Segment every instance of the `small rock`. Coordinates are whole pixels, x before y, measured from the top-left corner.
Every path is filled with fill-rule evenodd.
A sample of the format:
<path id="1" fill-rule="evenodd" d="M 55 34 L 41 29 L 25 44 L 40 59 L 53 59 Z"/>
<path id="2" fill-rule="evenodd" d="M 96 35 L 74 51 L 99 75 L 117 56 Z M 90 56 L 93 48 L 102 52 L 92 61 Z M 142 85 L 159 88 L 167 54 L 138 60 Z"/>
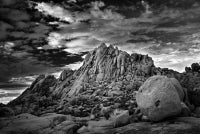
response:
<path id="1" fill-rule="evenodd" d="M 113 123 L 113 122 L 109 120 L 102 119 L 98 121 L 89 121 L 88 124 L 88 130 L 91 131 L 97 130 L 106 129 L 114 128 Z"/>
<path id="2" fill-rule="evenodd" d="M 115 91 L 110 90 L 112 91 L 108 91 L 108 96 L 118 96 L 124 93 L 122 92 L 124 91 L 114 90 Z"/>
<path id="3" fill-rule="evenodd" d="M 90 117 L 91 120 L 95 119 L 95 115 L 93 114 L 91 114 Z"/>
<path id="4" fill-rule="evenodd" d="M 84 133 L 89 131 L 88 127 L 84 126 L 83 126 L 77 130 L 77 133 Z"/>
<path id="5" fill-rule="evenodd" d="M 128 124 L 130 119 L 129 112 L 130 111 L 126 110 L 124 111 L 119 111 L 118 115 L 116 115 L 112 117 L 111 118 L 112 121 L 113 119 L 114 127 L 120 127 Z"/>
<path id="6" fill-rule="evenodd" d="M 141 121 L 147 122 L 150 121 L 148 117 L 144 115 L 141 117 Z"/>
<path id="7" fill-rule="evenodd" d="M 190 116 L 191 112 L 189 108 L 187 107 L 185 103 L 181 102 L 182 109 L 181 112 L 181 116 L 185 117 Z"/>

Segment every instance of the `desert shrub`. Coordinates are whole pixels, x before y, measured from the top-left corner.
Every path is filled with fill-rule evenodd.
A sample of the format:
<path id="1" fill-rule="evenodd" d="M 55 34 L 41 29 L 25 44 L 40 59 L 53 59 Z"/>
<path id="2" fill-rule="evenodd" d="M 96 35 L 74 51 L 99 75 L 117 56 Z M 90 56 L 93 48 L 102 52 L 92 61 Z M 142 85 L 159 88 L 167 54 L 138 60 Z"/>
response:
<path id="1" fill-rule="evenodd" d="M 39 104 L 39 107 L 47 107 L 52 105 L 53 104 L 52 97 L 46 97 L 44 96 L 40 98 L 39 102 L 38 106 Z"/>

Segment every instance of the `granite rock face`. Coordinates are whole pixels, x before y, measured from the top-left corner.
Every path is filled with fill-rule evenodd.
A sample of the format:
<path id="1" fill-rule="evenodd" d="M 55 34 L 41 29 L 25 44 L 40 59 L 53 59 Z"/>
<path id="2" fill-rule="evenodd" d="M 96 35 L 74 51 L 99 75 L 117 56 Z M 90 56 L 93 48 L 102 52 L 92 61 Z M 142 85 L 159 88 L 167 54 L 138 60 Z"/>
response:
<path id="1" fill-rule="evenodd" d="M 175 116 L 180 114 L 181 112 L 181 101 L 183 101 L 184 96 L 184 92 L 182 88 L 177 80 L 173 78 L 169 78 L 165 76 L 152 76 L 141 86 L 136 96 L 136 99 L 138 106 L 141 110 L 144 115 L 148 116 L 149 119 L 153 121 L 159 121 L 167 117 Z"/>
<path id="2" fill-rule="evenodd" d="M 106 81 L 108 82 L 112 80 L 117 80 L 121 77 L 127 77 L 128 81 L 130 81 L 136 76 L 151 76 L 155 67 L 152 58 L 151 58 L 147 55 L 134 54 L 130 55 L 127 53 L 118 49 L 111 45 L 108 48 L 103 42 L 100 46 L 87 54 L 84 61 L 82 66 L 75 72 L 74 71 L 73 78 L 75 79 L 70 87 L 62 89 L 60 89 L 64 91 L 62 92 L 57 92 L 57 88 L 55 94 L 58 95 L 62 94 L 62 97 L 70 96 L 69 97 L 77 95 L 83 92 L 83 84 L 86 83 L 98 82 L 102 81 Z"/>

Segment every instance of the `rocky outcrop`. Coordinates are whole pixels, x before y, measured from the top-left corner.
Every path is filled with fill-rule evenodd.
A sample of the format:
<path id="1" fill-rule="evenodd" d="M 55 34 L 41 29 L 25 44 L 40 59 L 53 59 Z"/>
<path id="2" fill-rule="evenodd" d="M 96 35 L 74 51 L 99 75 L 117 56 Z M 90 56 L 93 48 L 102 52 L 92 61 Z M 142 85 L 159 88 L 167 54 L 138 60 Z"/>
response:
<path id="1" fill-rule="evenodd" d="M 103 102 L 104 106 L 109 105 L 113 107 L 123 107 L 128 106 L 130 110 L 135 104 L 135 97 L 133 96 L 134 92 L 139 88 L 146 79 L 154 74 L 157 74 L 152 58 L 147 55 L 136 54 L 136 53 L 130 55 L 124 51 L 118 50 L 118 48 L 111 45 L 107 47 L 103 42 L 100 46 L 87 54 L 84 61 L 82 66 L 77 70 L 73 71 L 69 69 L 63 71 L 58 79 L 56 79 L 52 76 L 40 75 L 25 92 L 16 99 L 8 104 L 11 106 L 15 106 L 14 110 L 17 114 L 26 112 L 31 113 L 36 115 L 41 114 L 45 112 L 50 112 L 55 111 L 59 113 L 72 114 L 76 116 L 82 115 L 83 116 L 89 115 L 93 111 L 93 108 Z M 75 98 L 82 100 L 84 97 L 84 101 L 76 106 L 73 102 Z"/>
<path id="2" fill-rule="evenodd" d="M 188 97 L 190 102 L 196 106 L 200 106 L 200 65 L 198 63 L 194 63 L 190 66 L 192 67 L 187 67 L 185 68 L 185 72 L 181 74 L 179 78 L 178 79 L 183 87 L 186 89 L 187 89 L 188 93 Z"/>
<path id="3" fill-rule="evenodd" d="M 145 82 L 140 88 L 136 96 L 136 99 L 138 106 L 141 110 L 144 115 L 148 116 L 149 119 L 153 121 L 159 121 L 165 118 L 178 115 L 181 113 L 181 102 L 183 101 L 184 97 L 184 92 L 181 86 L 177 80 L 173 78 L 169 78 L 165 76 L 153 76 L 148 79 Z"/>
<path id="4" fill-rule="evenodd" d="M 74 96 L 79 94 L 84 91 L 83 90 L 84 83 L 88 83 L 104 81 L 109 82 L 112 80 L 118 80 L 121 78 L 125 77 L 129 80 L 126 81 L 130 81 L 136 76 L 143 76 L 147 77 L 152 75 L 155 67 L 152 58 L 151 58 L 147 55 L 134 54 L 130 55 L 127 53 L 118 49 L 111 45 L 108 48 L 103 42 L 100 46 L 87 54 L 82 66 L 75 72 L 74 72 L 73 76 L 74 80 L 72 85 L 69 87 L 62 89 L 58 89 L 60 90 L 64 90 L 61 92 L 57 92 L 57 88 L 55 94 L 57 95 L 61 95 L 62 93 L 62 97 L 66 98 L 66 96 L 70 96 L 68 97 Z"/>
<path id="5" fill-rule="evenodd" d="M 37 94 L 37 96 L 43 97 L 42 96 L 48 97 L 52 95 L 53 90 L 52 90 L 54 85 L 55 85 L 57 81 L 55 77 L 51 75 L 46 75 L 48 76 L 43 75 L 39 75 L 31 85 L 31 86 L 22 93 L 18 98 L 13 101 L 10 102 L 9 105 L 15 105 L 22 104 L 22 100 L 23 101 L 27 100 L 25 101 L 31 100 L 29 101 L 34 101 L 33 98 L 29 97 L 32 95 Z"/>
<path id="6" fill-rule="evenodd" d="M 54 76 L 50 75 L 44 76 L 46 75 L 39 75 L 36 79 L 31 85 L 31 86 L 24 91 L 19 97 L 12 101 L 8 104 L 8 106 L 13 108 L 11 109 L 16 112 L 14 113 L 16 114 L 29 112 L 27 113 L 34 113 L 35 115 L 39 114 L 43 111 L 53 112 L 55 109 L 55 105 L 58 103 L 56 99 L 58 98 L 52 96 L 53 89 L 57 82 L 56 78 Z"/>
<path id="7" fill-rule="evenodd" d="M 60 75 L 59 79 L 57 80 L 62 81 L 63 81 L 70 77 L 74 72 L 74 71 L 70 69 L 67 69 L 63 71 L 62 72 Z"/>

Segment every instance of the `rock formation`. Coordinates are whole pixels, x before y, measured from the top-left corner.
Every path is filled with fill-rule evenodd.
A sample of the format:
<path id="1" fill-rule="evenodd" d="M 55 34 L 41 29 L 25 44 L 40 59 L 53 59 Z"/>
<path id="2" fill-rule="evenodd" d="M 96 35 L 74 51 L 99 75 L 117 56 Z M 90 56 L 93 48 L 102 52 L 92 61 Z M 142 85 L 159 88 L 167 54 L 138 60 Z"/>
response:
<path id="1" fill-rule="evenodd" d="M 116 80 L 120 78 L 126 77 L 128 77 L 130 82 L 135 76 L 151 76 L 153 73 L 154 66 L 152 58 L 148 57 L 148 55 L 133 54 L 131 55 L 123 51 L 119 50 L 111 45 L 108 48 L 103 42 L 99 47 L 92 51 L 87 54 L 82 66 L 75 73 L 74 71 L 73 78 L 75 79 L 70 87 L 67 87 L 63 89 L 57 89 L 57 86 L 54 93 L 56 95 L 58 95 L 64 97 L 69 96 L 69 97 L 77 95 L 83 92 L 83 87 L 84 83 L 88 83 L 104 81 L 110 82 L 112 80 Z M 63 82 L 66 83 L 66 81 Z M 59 91 L 62 90 L 62 92 Z"/>
<path id="2" fill-rule="evenodd" d="M 142 112 L 143 114 L 148 116 L 150 120 L 155 121 L 159 121 L 167 117 L 179 115 L 181 113 L 182 105 L 181 107 L 181 102 L 183 102 L 184 96 L 184 91 L 178 81 L 174 78 L 169 78 L 165 76 L 153 76 L 146 80 L 145 82 L 140 88 L 136 96 L 136 100 L 138 105 Z"/>
<path id="3" fill-rule="evenodd" d="M 123 107 L 124 104 L 128 105 L 130 109 L 136 105 L 135 100 L 134 93 L 141 85 L 147 78 L 159 72 L 155 67 L 152 58 L 147 55 L 136 54 L 136 53 L 130 55 L 124 51 L 118 50 L 118 48 L 111 45 L 108 48 L 103 42 L 100 46 L 87 54 L 84 61 L 82 66 L 77 70 L 73 71 L 69 69 L 63 71 L 58 79 L 56 79 L 52 76 L 40 75 L 24 93 L 19 97 L 13 101 L 9 103 L 9 106 L 14 106 L 17 113 L 30 112 L 28 113 L 40 114 L 44 112 L 44 108 L 48 112 L 57 110 L 57 112 L 66 113 L 74 113 L 85 115 L 82 113 L 87 113 L 86 116 L 90 113 L 95 105 L 103 101 L 105 106 L 109 104 L 110 105 L 119 105 L 119 107 Z M 81 110 L 80 107 L 73 104 L 74 101 L 79 101 L 80 100 L 85 99 L 85 104 Z M 113 102 L 104 99 L 108 97 L 113 98 Z M 89 108 L 88 111 L 83 112 L 84 108 Z M 120 105 L 115 103 L 119 103 L 120 101 Z M 40 105 L 44 105 L 41 108 Z M 91 100 L 96 100 L 94 102 Z M 78 98 L 77 100 L 74 98 Z"/>
<path id="4" fill-rule="evenodd" d="M 16 114 L 21 113 L 27 112 L 29 113 L 33 113 L 37 115 L 37 111 L 40 109 L 41 111 L 47 107 L 51 106 L 57 103 L 56 101 L 52 99 L 53 88 L 57 82 L 56 78 L 54 76 L 50 75 L 44 76 L 46 75 L 39 75 L 31 85 L 31 86 L 24 91 L 19 97 L 12 101 L 7 105 L 10 107 L 12 107 Z"/>
<path id="5" fill-rule="evenodd" d="M 23 133 L 33 133 L 31 132 L 51 134 L 52 133 L 101 133 L 120 132 L 129 133 L 129 130 L 137 133 L 145 131 L 143 126 L 147 127 L 149 132 L 153 132 L 154 127 L 158 133 L 163 131 L 158 128 L 165 126 L 172 126 L 166 129 L 166 132 L 183 132 L 179 129 L 171 129 L 171 127 L 177 126 L 177 124 L 171 124 L 167 122 L 160 123 L 156 126 L 148 123 L 148 117 L 153 121 L 158 121 L 174 115 L 189 116 L 194 116 L 189 118 L 174 118 L 173 121 L 178 121 L 178 127 L 183 129 L 188 120 L 192 125 L 187 127 L 188 132 L 194 128 L 199 131 L 195 126 L 198 125 L 196 117 L 200 117 L 199 112 L 200 101 L 199 97 L 200 77 L 197 64 L 187 68 L 185 73 L 181 73 L 165 68 L 155 67 L 152 58 L 147 55 L 135 54 L 129 54 L 111 45 L 107 47 L 103 42 L 100 46 L 87 54 L 82 66 L 77 70 L 72 70 L 68 69 L 63 71 L 58 79 L 50 75 L 41 75 L 16 99 L 12 101 L 7 105 L 0 105 L 0 111 L 2 117 L 13 116 L 9 118 L 0 118 L 0 129 L 6 133 L 15 131 L 14 126 L 19 122 L 23 122 L 17 127 L 16 132 Z M 23 123 L 27 123 L 30 120 L 34 122 L 33 127 L 29 127 Z M 55 113 L 56 119 L 49 117 L 49 113 Z M 67 114 L 74 118 L 69 119 L 59 116 L 66 116 Z M 26 118 L 21 119 L 24 113 L 29 113 Z M 43 128 L 41 125 L 40 120 L 46 121 Z M 136 101 L 136 95 L 139 89 L 137 98 L 138 104 Z M 25 126 L 26 130 L 21 130 Z M 116 128 L 122 126 L 122 129 Z M 50 122 L 46 118 L 52 120 Z M 39 132 L 35 129 L 39 128 Z M 57 115 L 59 119 L 57 122 Z M 15 124 L 10 123 L 14 121 Z M 139 122 L 144 121 L 144 123 Z"/>
<path id="6" fill-rule="evenodd" d="M 196 106 L 200 106 L 200 73 L 199 68 L 200 70 L 200 65 L 198 63 L 194 63 L 190 66 L 192 67 L 187 67 L 185 68 L 185 72 L 180 75 L 182 76 L 178 78 L 178 79 L 183 87 L 187 89 L 188 93 L 189 101 Z"/>

